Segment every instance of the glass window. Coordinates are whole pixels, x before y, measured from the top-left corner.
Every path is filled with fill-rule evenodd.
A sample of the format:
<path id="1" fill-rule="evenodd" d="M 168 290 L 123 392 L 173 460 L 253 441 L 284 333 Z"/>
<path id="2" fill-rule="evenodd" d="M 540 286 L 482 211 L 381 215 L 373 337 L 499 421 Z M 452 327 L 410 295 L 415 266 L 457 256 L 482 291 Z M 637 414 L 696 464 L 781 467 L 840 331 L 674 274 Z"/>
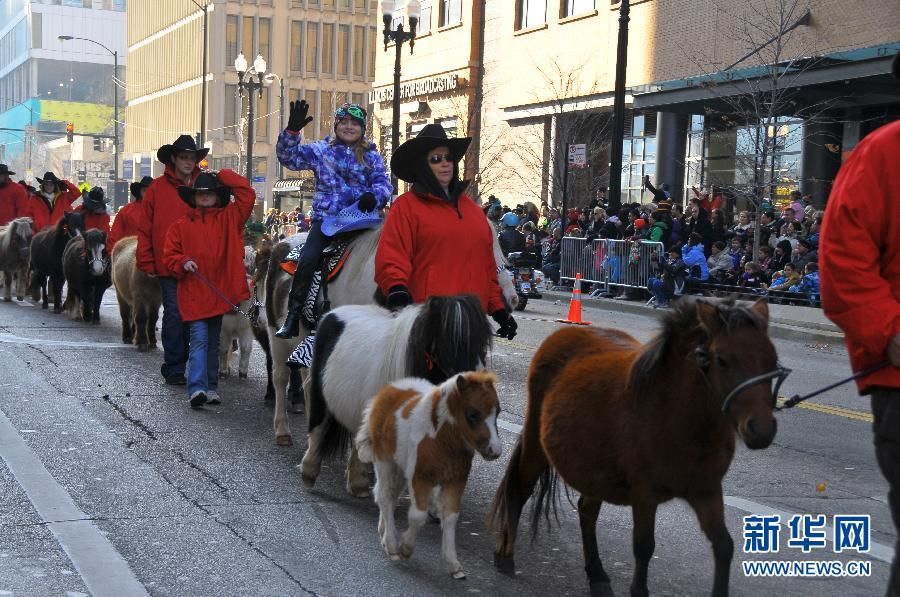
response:
<path id="1" fill-rule="evenodd" d="M 440 4 L 439 27 L 442 27 L 456 24 L 461 22 L 461 12 L 462 14 L 461 0 L 439 0 Z M 546 0 L 541 1 L 546 2 Z"/>
<path id="2" fill-rule="evenodd" d="M 547 0 L 519 0 L 519 11 L 518 20 L 520 29 L 531 27 L 546 23 Z"/>
<path id="3" fill-rule="evenodd" d="M 350 35 L 350 25 L 340 25 L 338 28 L 338 40 L 337 44 L 338 56 L 338 74 L 344 76 L 349 76 L 349 57 Z"/>
<path id="4" fill-rule="evenodd" d="M 334 74 L 334 23 L 322 23 L 322 74 Z"/>
<path id="5" fill-rule="evenodd" d="M 307 6 L 312 7 L 318 7 L 319 5 L 319 0 L 306 0 Z"/>
<path id="6" fill-rule="evenodd" d="M 239 50 L 238 41 L 239 17 L 236 15 L 226 15 L 226 64 L 230 66 L 234 64 L 234 61 L 237 56 Z"/>
<path id="7" fill-rule="evenodd" d="M 635 161 L 644 161 L 644 139 L 634 139 L 632 143 L 632 159 Z"/>
<path id="8" fill-rule="evenodd" d="M 243 17 L 242 20 L 241 45 L 240 49 L 244 54 L 249 64 L 252 64 L 256 54 L 254 52 L 256 47 L 254 35 L 254 17 Z"/>
<path id="9" fill-rule="evenodd" d="M 340 4 L 341 8 L 346 9 L 350 9 L 351 7 L 351 0 L 341 0 Z"/>
<path id="10" fill-rule="evenodd" d="M 268 137 L 269 121 L 270 87 L 262 87 L 262 96 L 257 98 L 255 120 L 254 124 L 255 128 L 256 138 L 259 141 L 265 141 Z"/>
<path id="11" fill-rule="evenodd" d="M 318 113 L 318 108 L 317 91 L 313 90 L 306 90 L 304 96 L 305 100 L 309 105 L 309 115 L 313 117 L 313 121 L 305 128 L 303 138 L 308 141 L 319 139 L 319 127 L 320 119 L 317 117 Z"/>
<path id="12" fill-rule="evenodd" d="M 642 115 L 634 115 L 633 121 L 632 134 L 635 136 L 643 136 L 645 131 L 645 116 L 641 114 Z"/>
<path id="13" fill-rule="evenodd" d="M 321 0 L 322 7 L 323 9 L 327 9 L 329 8 L 333 9 L 335 5 L 335 0 Z"/>
<path id="14" fill-rule="evenodd" d="M 301 53 L 302 47 L 302 22 L 298 21 L 291 21 L 291 28 L 290 62 L 290 69 L 293 71 L 302 71 L 302 57 Z"/>
<path id="15" fill-rule="evenodd" d="M 355 7 L 358 9 L 364 9 L 366 8 L 367 0 L 355 0 Z"/>
<path id="16" fill-rule="evenodd" d="M 318 61 L 318 23 L 306 22 L 306 48 L 305 52 L 306 60 L 306 71 L 309 73 L 318 73 L 317 65 Z"/>
<path id="17" fill-rule="evenodd" d="M 259 18 L 258 26 L 259 28 L 258 37 L 259 39 L 257 52 L 263 56 L 267 63 L 271 64 L 270 44 L 271 32 L 271 20 L 268 18 Z"/>
<path id="18" fill-rule="evenodd" d="M 224 125 L 227 127 L 233 127 L 237 124 L 238 118 L 237 104 L 238 100 L 237 95 L 237 85 L 226 84 L 224 94 Z M 227 129 L 226 132 L 235 133 L 235 129 Z"/>
<path id="19" fill-rule="evenodd" d="M 375 62 L 377 47 L 377 36 L 378 34 L 376 28 L 370 27 L 369 29 L 367 59 L 368 68 L 367 68 L 369 80 L 373 80 L 375 76 Z"/>
<path id="20" fill-rule="evenodd" d="M 566 10 L 564 16 L 571 16 L 591 11 L 593 11 L 595 7 L 595 0 L 566 0 L 565 3 Z"/>
<path id="21" fill-rule="evenodd" d="M 656 154 L 656 137 L 649 137 L 645 139 L 644 154 L 646 160 L 655 160 Z"/>
<path id="22" fill-rule="evenodd" d="M 357 78 L 362 78 L 364 74 L 364 61 L 365 39 L 365 26 L 354 26 L 353 53 L 353 75 Z"/>
<path id="23" fill-rule="evenodd" d="M 430 32 L 431 16 L 432 11 L 431 6 L 431 0 L 423 0 L 421 3 L 421 14 L 418 29 L 418 33 L 423 35 Z"/>

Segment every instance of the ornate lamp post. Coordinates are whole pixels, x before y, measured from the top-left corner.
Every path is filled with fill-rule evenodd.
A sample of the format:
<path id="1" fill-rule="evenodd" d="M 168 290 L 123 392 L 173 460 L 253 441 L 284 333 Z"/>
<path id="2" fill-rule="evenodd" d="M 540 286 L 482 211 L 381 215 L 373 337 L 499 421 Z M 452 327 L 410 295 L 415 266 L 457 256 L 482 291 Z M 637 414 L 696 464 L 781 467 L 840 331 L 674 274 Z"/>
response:
<path id="1" fill-rule="evenodd" d="M 261 99 L 263 89 L 265 72 L 267 65 L 265 60 L 259 53 L 248 71 L 248 62 L 241 51 L 235 59 L 234 65 L 239 77 L 238 91 L 241 98 L 244 94 L 244 89 L 248 88 L 248 116 L 249 120 L 248 127 L 247 155 L 246 176 L 249 182 L 253 183 L 253 145 L 255 138 L 255 124 L 254 95 Z"/>
<path id="2" fill-rule="evenodd" d="M 405 31 L 402 21 L 397 24 L 396 28 L 392 30 L 393 17 L 395 9 L 395 0 L 382 0 L 381 5 L 384 26 L 383 30 L 385 51 L 387 51 L 391 41 L 395 42 L 395 56 L 392 109 L 393 114 L 391 148 L 391 156 L 395 153 L 399 144 L 400 124 L 400 88 L 401 66 L 401 52 L 403 43 L 409 41 L 411 54 L 413 53 L 414 43 L 417 28 L 421 12 L 421 6 L 419 0 L 408 0 L 406 4 L 406 13 L 409 20 L 409 31 Z M 391 178 L 395 193 L 398 193 L 398 184 L 396 176 L 392 173 Z"/>

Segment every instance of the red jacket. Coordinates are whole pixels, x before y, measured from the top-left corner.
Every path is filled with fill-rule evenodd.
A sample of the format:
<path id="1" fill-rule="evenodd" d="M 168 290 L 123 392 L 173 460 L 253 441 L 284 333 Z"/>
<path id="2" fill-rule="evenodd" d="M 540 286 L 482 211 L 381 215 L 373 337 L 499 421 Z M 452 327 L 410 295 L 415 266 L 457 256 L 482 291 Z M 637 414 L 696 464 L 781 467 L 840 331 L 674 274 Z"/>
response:
<path id="1" fill-rule="evenodd" d="M 853 369 L 858 372 L 886 359 L 886 348 L 892 337 L 900 332 L 900 184 L 896 176 L 897 158 L 900 153 L 900 121 L 895 121 L 869 134 L 854 150 L 847 162 L 841 167 L 828 201 L 820 237 L 820 276 L 822 300 L 826 315 L 844 331 Z M 864 394 L 872 385 L 900 388 L 900 368 L 889 366 L 858 381 L 859 391 Z"/>
<path id="2" fill-rule="evenodd" d="M 460 196 L 457 208 L 443 199 L 410 191 L 400 196 L 393 204 L 385 223 L 375 257 L 375 281 L 386 296 L 392 287 L 399 285 L 407 286 L 415 303 L 422 302 L 428 297 L 469 294 L 479 297 L 486 313 L 492 313 L 505 308 L 497 276 L 493 245 L 493 230 L 480 207 L 464 194 Z"/>
<path id="3" fill-rule="evenodd" d="M 124 206 L 119 210 L 114 220 L 109 234 L 107 243 L 108 249 L 111 253 L 117 241 L 127 236 L 133 236 L 138 234 L 140 219 L 143 213 L 143 209 L 139 201 L 135 201 Z"/>
<path id="4" fill-rule="evenodd" d="M 139 219 L 138 242 L 136 257 L 138 269 L 149 274 L 165 276 L 169 275 L 163 256 L 166 240 L 166 236 L 170 226 L 177 220 L 188 214 L 190 208 L 178 195 L 177 188 L 185 183 L 176 177 L 171 166 L 167 166 L 163 175 L 155 179 L 144 192 L 140 205 L 143 213 Z M 192 183 L 201 170 L 196 167 L 191 177 Z"/>
<path id="5" fill-rule="evenodd" d="M 24 187 L 10 180 L 6 185 L 0 188 L 0 226 L 6 225 L 17 217 L 28 216 L 27 209 L 28 194 Z"/>
<path id="6" fill-rule="evenodd" d="M 70 181 L 64 180 L 63 183 L 68 190 L 57 194 L 52 205 L 40 192 L 32 193 L 27 202 L 26 213 L 20 214 L 32 217 L 33 221 L 33 229 L 35 233 L 52 226 L 63 216 L 66 211 L 72 211 L 71 207 L 74 202 L 81 198 L 81 191 Z"/>
<path id="7" fill-rule="evenodd" d="M 250 297 L 244 262 L 243 230 L 255 204 L 255 194 L 246 179 L 230 170 L 223 170 L 219 172 L 219 182 L 231 188 L 235 201 L 222 208 L 189 208 L 189 214 L 173 223 L 167 234 L 164 255 L 166 274 L 177 278 L 177 301 L 182 320 L 187 322 L 210 318 L 231 311 L 232 307 L 194 273 L 186 272 L 182 266 L 191 259 L 198 265 L 198 272 L 235 305 Z"/>
<path id="8" fill-rule="evenodd" d="M 106 213 L 88 213 L 83 207 L 79 207 L 76 212 L 84 214 L 84 229 L 87 230 L 95 228 L 109 234 L 110 228 L 110 216 Z M 109 247 L 108 242 L 107 245 Z"/>

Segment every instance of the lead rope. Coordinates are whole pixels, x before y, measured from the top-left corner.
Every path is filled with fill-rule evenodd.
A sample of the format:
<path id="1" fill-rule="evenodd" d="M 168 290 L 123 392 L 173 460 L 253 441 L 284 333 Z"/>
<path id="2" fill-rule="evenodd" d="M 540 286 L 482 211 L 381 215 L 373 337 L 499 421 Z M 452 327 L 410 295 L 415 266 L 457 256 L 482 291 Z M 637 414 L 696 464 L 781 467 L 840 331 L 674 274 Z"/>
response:
<path id="1" fill-rule="evenodd" d="M 227 304 L 232 308 L 233 312 L 243 315 L 249 319 L 252 324 L 252 319 L 249 314 L 242 311 L 239 306 L 235 304 L 229 299 L 198 270 L 191 272 L 200 280 L 205 284 Z"/>
<path id="2" fill-rule="evenodd" d="M 852 381 L 865 377 L 890 365 L 889 361 L 885 360 L 853 375 L 816 391 L 801 397 L 800 395 L 795 395 L 787 400 L 783 405 L 775 408 L 776 412 L 794 407 L 806 400 Z"/>

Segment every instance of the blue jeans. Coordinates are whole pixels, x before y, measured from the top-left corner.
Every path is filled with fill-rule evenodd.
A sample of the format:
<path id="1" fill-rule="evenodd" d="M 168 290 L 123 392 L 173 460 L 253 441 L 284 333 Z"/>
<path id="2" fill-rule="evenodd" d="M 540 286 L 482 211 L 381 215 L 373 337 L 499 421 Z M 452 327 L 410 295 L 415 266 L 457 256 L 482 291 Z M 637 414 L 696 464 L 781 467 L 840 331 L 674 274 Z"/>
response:
<path id="1" fill-rule="evenodd" d="M 217 390 L 218 378 L 218 355 L 219 339 L 222 322 L 222 315 L 211 318 L 189 322 L 187 326 L 190 334 L 190 351 L 187 366 L 187 383 L 188 397 L 198 391 L 208 392 Z"/>
<path id="2" fill-rule="evenodd" d="M 669 298 L 665 293 L 663 281 L 659 278 L 655 277 L 651 277 L 648 281 L 648 288 L 656 300 L 657 305 L 663 305 L 667 303 Z"/>
<path id="3" fill-rule="evenodd" d="M 163 305 L 163 313 L 161 333 L 161 338 L 164 354 L 164 362 L 161 367 L 161 373 L 166 378 L 177 375 L 184 375 L 188 356 L 189 340 L 189 333 L 187 327 L 182 321 L 177 302 L 177 280 L 172 277 L 158 277 L 162 293 Z"/>

